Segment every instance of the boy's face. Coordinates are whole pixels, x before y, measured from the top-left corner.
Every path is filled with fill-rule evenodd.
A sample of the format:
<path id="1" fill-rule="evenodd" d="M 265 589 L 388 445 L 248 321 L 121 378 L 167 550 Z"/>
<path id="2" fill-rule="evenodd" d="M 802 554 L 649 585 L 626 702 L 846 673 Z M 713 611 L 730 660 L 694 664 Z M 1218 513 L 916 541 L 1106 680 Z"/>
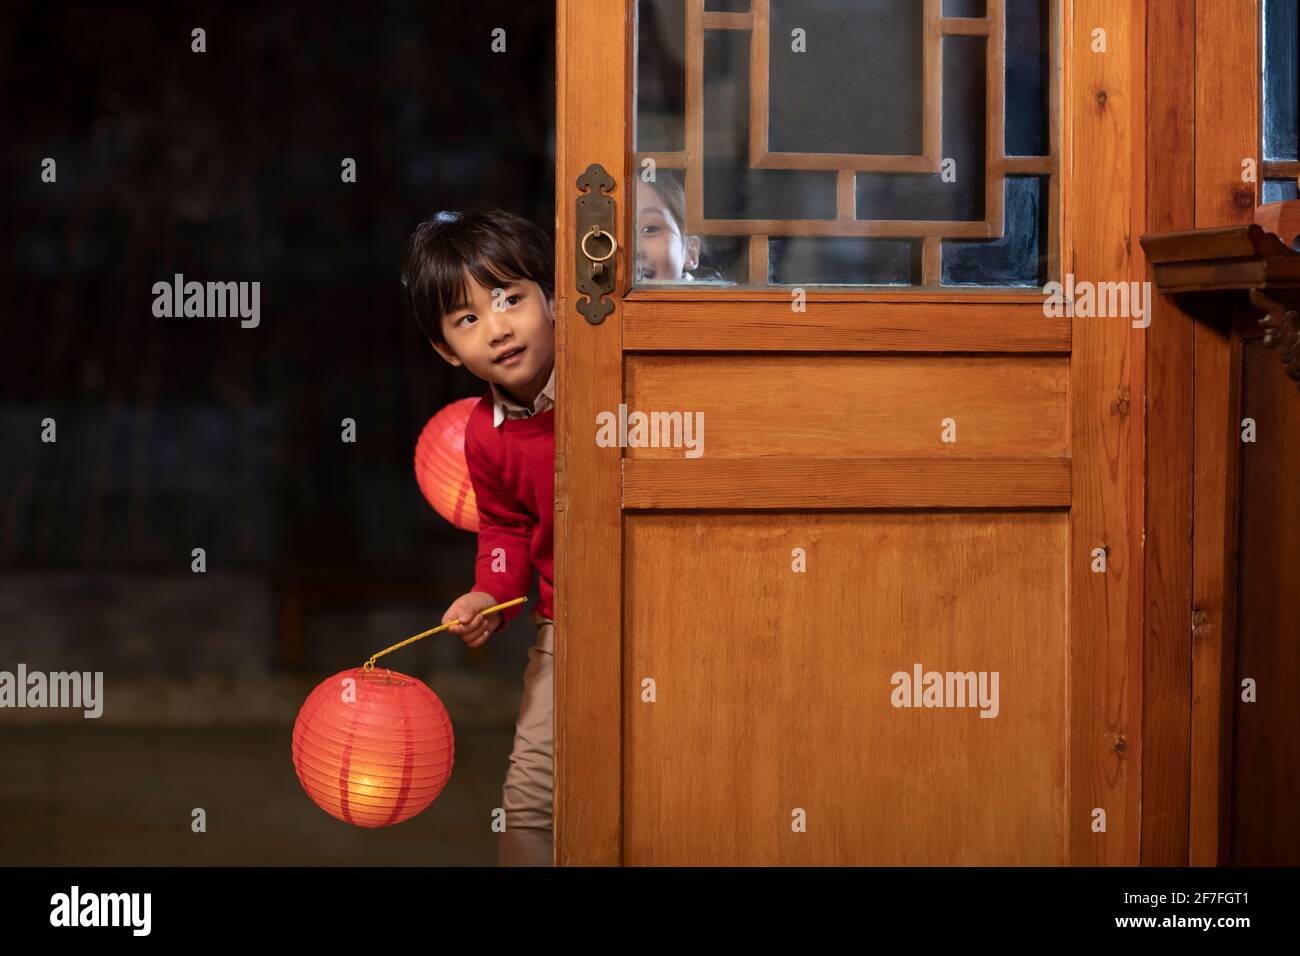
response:
<path id="1" fill-rule="evenodd" d="M 471 300 L 442 315 L 441 326 L 446 343 L 432 343 L 446 361 L 455 366 L 463 365 L 478 378 L 498 384 L 523 404 L 530 405 L 545 386 L 553 366 L 554 340 L 554 300 L 546 297 L 537 282 L 525 279 L 515 280 L 496 290 L 483 287 L 466 273 L 466 287 Z"/>
<path id="2" fill-rule="evenodd" d="M 684 237 L 679 226 L 654 187 L 638 179 L 637 207 L 636 282 L 645 279 L 680 280 L 684 272 L 698 268 L 700 241 L 696 236 Z"/>

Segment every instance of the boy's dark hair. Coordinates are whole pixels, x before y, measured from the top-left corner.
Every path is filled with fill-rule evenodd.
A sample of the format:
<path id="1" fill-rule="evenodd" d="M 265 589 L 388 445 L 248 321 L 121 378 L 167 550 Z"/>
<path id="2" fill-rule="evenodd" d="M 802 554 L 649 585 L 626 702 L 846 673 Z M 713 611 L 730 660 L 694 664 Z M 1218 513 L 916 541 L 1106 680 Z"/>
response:
<path id="1" fill-rule="evenodd" d="M 465 271 L 486 288 L 500 288 L 515 280 L 525 279 L 536 282 L 548 299 L 554 295 L 554 256 L 552 239 L 544 230 L 527 220 L 499 209 L 467 213 L 440 212 L 419 224 L 406 243 L 402 268 L 402 283 L 408 303 L 418 324 L 431 341 L 445 344 L 441 322 L 442 316 L 468 299 L 465 283 Z"/>

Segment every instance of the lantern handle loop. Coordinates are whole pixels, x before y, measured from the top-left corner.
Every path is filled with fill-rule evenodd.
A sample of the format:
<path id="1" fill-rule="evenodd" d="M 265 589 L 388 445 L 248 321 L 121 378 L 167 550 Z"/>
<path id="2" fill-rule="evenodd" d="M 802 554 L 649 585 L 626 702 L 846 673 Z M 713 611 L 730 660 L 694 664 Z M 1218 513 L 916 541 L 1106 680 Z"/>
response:
<path id="1" fill-rule="evenodd" d="M 416 635 L 374 654 L 363 666 L 363 671 L 368 674 L 374 669 L 377 659 L 393 651 L 397 650 L 423 638 L 448 628 L 453 624 L 465 623 L 455 619 Z M 527 597 L 519 597 L 485 609 L 477 613 L 485 615 L 525 602 Z"/>

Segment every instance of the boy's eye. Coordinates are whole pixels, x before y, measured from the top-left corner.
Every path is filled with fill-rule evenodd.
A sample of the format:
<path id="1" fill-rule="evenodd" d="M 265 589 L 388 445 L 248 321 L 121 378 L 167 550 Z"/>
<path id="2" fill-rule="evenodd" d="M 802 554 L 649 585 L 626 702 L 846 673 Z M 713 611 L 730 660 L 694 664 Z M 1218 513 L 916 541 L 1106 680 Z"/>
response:
<path id="1" fill-rule="evenodd" d="M 659 228 L 657 225 L 648 225 L 643 227 L 643 232 L 649 234 L 656 234 Z"/>
<path id="2" fill-rule="evenodd" d="M 459 326 L 463 322 L 467 320 L 472 320 L 476 318 L 472 313 L 468 313 L 456 319 L 453 323 L 454 326 Z"/>
<path id="3" fill-rule="evenodd" d="M 516 304 L 520 300 L 522 299 L 522 295 L 518 294 L 513 294 L 507 297 L 507 302 L 512 305 Z"/>

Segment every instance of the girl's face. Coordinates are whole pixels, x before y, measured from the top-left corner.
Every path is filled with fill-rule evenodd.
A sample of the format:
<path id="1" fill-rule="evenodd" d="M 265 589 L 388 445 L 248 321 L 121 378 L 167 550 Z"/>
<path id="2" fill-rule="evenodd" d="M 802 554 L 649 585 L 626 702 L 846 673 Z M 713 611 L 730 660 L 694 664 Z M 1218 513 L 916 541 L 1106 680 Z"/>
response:
<path id="1" fill-rule="evenodd" d="M 657 191 L 649 184 L 638 179 L 637 202 L 636 282 L 644 279 L 667 280 L 681 280 L 684 272 L 699 267 L 700 239 L 694 236 L 683 237 L 680 226 L 665 206 Z"/>

